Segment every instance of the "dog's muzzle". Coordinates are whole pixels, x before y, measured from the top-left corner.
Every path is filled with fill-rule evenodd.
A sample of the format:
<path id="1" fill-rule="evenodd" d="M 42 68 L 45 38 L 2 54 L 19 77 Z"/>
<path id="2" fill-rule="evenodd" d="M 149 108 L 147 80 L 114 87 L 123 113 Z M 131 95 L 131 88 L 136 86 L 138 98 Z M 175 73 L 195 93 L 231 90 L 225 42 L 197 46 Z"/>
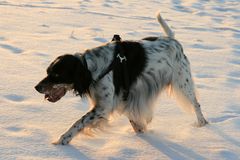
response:
<path id="1" fill-rule="evenodd" d="M 34 87 L 39 93 L 44 94 L 45 94 L 44 98 L 51 102 L 56 102 L 62 98 L 70 88 L 69 86 L 63 84 L 49 85 L 42 85 L 41 83 Z"/>
<path id="2" fill-rule="evenodd" d="M 37 90 L 38 92 L 43 94 L 44 92 L 43 91 L 43 87 L 40 85 L 36 85 L 35 88 L 36 92 Z"/>

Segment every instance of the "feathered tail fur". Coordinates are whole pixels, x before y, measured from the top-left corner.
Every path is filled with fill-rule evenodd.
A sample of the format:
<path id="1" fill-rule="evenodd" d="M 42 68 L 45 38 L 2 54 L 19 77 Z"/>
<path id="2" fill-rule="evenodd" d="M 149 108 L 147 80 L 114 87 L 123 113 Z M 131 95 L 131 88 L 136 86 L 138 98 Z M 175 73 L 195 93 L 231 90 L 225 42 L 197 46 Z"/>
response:
<path id="1" fill-rule="evenodd" d="M 174 38 L 175 34 L 174 36 L 174 33 L 170 28 L 162 17 L 161 18 L 160 11 L 157 15 L 158 22 L 160 23 L 166 35 L 171 38 Z"/>

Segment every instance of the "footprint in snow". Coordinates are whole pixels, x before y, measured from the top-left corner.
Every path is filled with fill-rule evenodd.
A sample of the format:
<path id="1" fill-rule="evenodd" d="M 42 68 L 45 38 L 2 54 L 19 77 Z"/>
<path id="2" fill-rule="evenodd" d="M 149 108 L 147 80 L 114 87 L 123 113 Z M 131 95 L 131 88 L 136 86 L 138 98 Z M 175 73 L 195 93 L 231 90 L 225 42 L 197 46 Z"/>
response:
<path id="1" fill-rule="evenodd" d="M 14 127 L 7 127 L 6 130 L 13 132 L 19 132 L 23 129 L 22 128 L 13 126 Z"/>
<path id="2" fill-rule="evenodd" d="M 49 55 L 49 54 L 46 53 L 36 52 L 35 51 L 34 55 L 45 58 L 50 56 Z"/>
<path id="3" fill-rule="evenodd" d="M 120 4 L 123 4 L 118 0 L 105 0 L 105 3 Z"/>
<path id="4" fill-rule="evenodd" d="M 222 156 L 220 157 L 227 157 L 227 159 L 232 160 L 237 160 L 238 159 L 238 155 L 231 151 L 225 150 L 221 151 L 218 153 Z"/>
<path id="5" fill-rule="evenodd" d="M 31 134 L 31 131 L 27 130 L 26 128 L 15 126 L 8 126 L 10 127 L 6 127 L 5 129 L 8 133 L 9 135 L 15 137 L 15 138 L 19 137 L 28 136 Z"/>
<path id="6" fill-rule="evenodd" d="M 240 65 L 240 60 L 233 60 L 229 61 L 230 63 L 236 65 Z"/>
<path id="7" fill-rule="evenodd" d="M 107 3 L 105 3 L 101 6 L 106 7 L 110 8 L 113 7 L 113 6 Z"/>
<path id="8" fill-rule="evenodd" d="M 222 112 L 228 114 L 232 114 L 239 115 L 240 117 L 240 111 L 238 110 L 229 110 Z"/>
<path id="9" fill-rule="evenodd" d="M 40 25 L 40 27 L 49 28 L 50 26 L 45 24 L 41 24 L 43 25 Z"/>
<path id="10" fill-rule="evenodd" d="M 231 77 L 229 78 L 228 78 L 226 83 L 228 87 L 233 87 L 234 88 L 240 85 L 240 79 L 235 77 Z"/>
<path id="11" fill-rule="evenodd" d="M 238 78 L 240 78 L 240 71 L 232 71 L 234 72 L 230 72 L 229 71 L 228 76 Z"/>
<path id="12" fill-rule="evenodd" d="M 198 84 L 196 85 L 197 87 L 198 88 L 210 90 L 214 90 L 214 87 L 208 85 L 202 84 Z"/>
<path id="13" fill-rule="evenodd" d="M 200 79 L 204 78 L 202 79 L 207 78 L 217 78 L 213 75 L 209 74 L 205 74 L 201 73 L 202 74 L 196 74 L 197 79 L 198 78 L 202 78 Z"/>
<path id="14" fill-rule="evenodd" d="M 20 48 L 7 44 L 1 44 L 0 42 L 0 47 L 4 49 L 8 50 L 13 53 L 15 54 L 19 54 L 23 52 L 24 51 Z"/>
<path id="15" fill-rule="evenodd" d="M 97 38 L 93 38 L 95 39 L 93 40 L 104 43 L 105 43 L 109 41 L 104 38 L 96 37 Z"/>
<path id="16" fill-rule="evenodd" d="M 237 44 L 233 45 L 232 44 L 232 48 L 237 49 L 235 50 L 240 50 L 240 45 L 235 45 Z"/>
<path id="17" fill-rule="evenodd" d="M 235 49 L 232 51 L 234 56 L 240 56 L 240 50 Z"/>
<path id="18" fill-rule="evenodd" d="M 209 118 L 209 121 L 212 123 L 218 123 L 223 122 L 227 120 L 231 120 L 231 119 L 239 117 L 240 116 L 234 115 L 224 115 L 224 116 L 213 118 Z"/>
<path id="19" fill-rule="evenodd" d="M 5 37 L 1 36 L 0 37 L 0 41 L 2 41 L 6 40 Z"/>
<path id="20" fill-rule="evenodd" d="M 229 87 L 239 86 L 240 84 L 240 72 L 238 71 L 234 71 L 230 72 L 227 74 L 228 76 L 226 83 Z"/>
<path id="21" fill-rule="evenodd" d="M 172 5 L 173 7 L 176 11 L 188 13 L 192 13 L 192 11 L 189 7 L 185 7 L 182 3 L 182 1 L 178 1 L 172 0 Z"/>
<path id="22" fill-rule="evenodd" d="M 237 39 L 240 39 L 240 33 L 234 33 L 233 37 Z"/>
<path id="23" fill-rule="evenodd" d="M 222 49 L 221 47 L 217 46 L 210 45 L 198 44 L 194 44 L 190 47 L 197 49 L 211 50 L 215 50 Z"/>
<path id="24" fill-rule="evenodd" d="M 94 27 L 89 29 L 92 31 L 98 32 L 102 32 L 104 30 L 100 28 L 96 28 Z"/>
<path id="25" fill-rule="evenodd" d="M 43 4 L 48 4 L 46 5 L 55 4 L 57 3 L 49 1 L 40 2 Z"/>
<path id="26" fill-rule="evenodd" d="M 12 94 L 7 94 L 9 95 L 5 95 L 4 97 L 9 100 L 12 101 L 17 102 L 21 102 L 25 100 L 27 98 L 25 97 L 20 95 Z"/>

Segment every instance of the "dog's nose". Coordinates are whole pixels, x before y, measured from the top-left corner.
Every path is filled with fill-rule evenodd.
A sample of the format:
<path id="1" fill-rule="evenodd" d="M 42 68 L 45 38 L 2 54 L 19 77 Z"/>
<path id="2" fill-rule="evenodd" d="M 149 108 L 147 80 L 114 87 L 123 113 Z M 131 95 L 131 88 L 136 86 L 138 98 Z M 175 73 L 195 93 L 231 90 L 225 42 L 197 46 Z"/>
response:
<path id="1" fill-rule="evenodd" d="M 36 87 L 35 85 L 35 89 L 40 93 L 42 93 L 42 86 L 41 85 L 37 85 Z"/>

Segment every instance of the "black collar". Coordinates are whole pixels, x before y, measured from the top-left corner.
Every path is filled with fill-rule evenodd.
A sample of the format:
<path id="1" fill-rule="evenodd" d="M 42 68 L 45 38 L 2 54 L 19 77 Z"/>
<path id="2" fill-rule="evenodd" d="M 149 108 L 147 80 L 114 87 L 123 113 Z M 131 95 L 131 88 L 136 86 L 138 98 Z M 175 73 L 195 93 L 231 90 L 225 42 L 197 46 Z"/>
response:
<path id="1" fill-rule="evenodd" d="M 126 62 L 127 60 L 126 56 L 124 55 L 124 51 L 121 45 L 121 42 L 116 42 L 116 45 L 114 51 L 114 56 L 112 61 L 108 68 L 105 69 L 99 76 L 95 81 L 96 81 L 96 82 L 100 80 L 111 71 L 113 70 L 116 65 L 121 64 L 126 64 L 122 62 Z"/>
<path id="2" fill-rule="evenodd" d="M 79 59 L 85 68 L 86 69 L 88 70 L 88 67 L 86 59 L 84 54 L 79 53 L 75 53 L 75 55 L 78 59 L 79 57 Z"/>
<path id="3" fill-rule="evenodd" d="M 88 70 L 88 67 L 86 59 L 84 54 L 81 54 L 83 55 L 79 55 L 81 56 L 79 57 L 81 62 L 82 62 L 83 66 Z"/>
<path id="4" fill-rule="evenodd" d="M 122 47 L 121 42 L 117 42 L 115 43 L 116 45 L 114 51 L 113 59 L 111 63 L 95 80 L 93 80 L 95 83 L 99 81 L 100 80 L 111 71 L 115 68 L 113 67 L 119 67 L 119 65 L 126 65 L 127 59 L 125 55 L 124 50 Z M 78 57 L 85 68 L 86 69 L 88 70 L 88 67 L 86 59 L 84 54 L 77 53 L 74 55 Z"/>

